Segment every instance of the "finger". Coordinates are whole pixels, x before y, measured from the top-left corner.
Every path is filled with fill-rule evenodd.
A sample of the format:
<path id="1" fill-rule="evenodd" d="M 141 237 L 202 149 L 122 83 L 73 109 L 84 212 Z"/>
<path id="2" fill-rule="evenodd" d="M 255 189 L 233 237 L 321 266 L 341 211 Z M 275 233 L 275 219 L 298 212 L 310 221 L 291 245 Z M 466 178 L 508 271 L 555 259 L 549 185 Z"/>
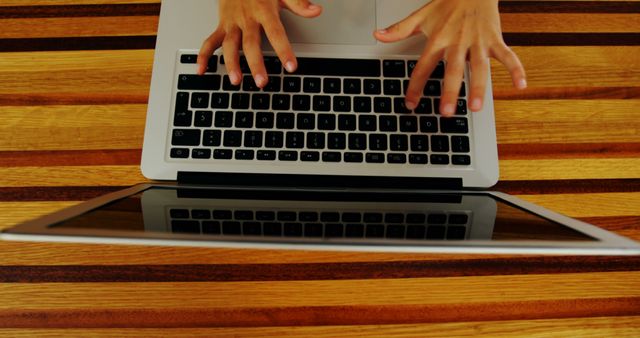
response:
<path id="1" fill-rule="evenodd" d="M 445 56 L 446 63 L 442 97 L 441 96 L 440 111 L 443 116 L 451 116 L 455 114 L 461 86 L 464 75 L 464 71 L 466 60 L 466 49 L 459 46 L 453 46 L 447 52 Z"/>
<path id="2" fill-rule="evenodd" d="M 266 70 L 264 63 L 264 60 L 261 48 L 261 32 L 258 23 L 252 23 L 247 25 L 242 35 L 242 42 L 244 54 L 256 84 L 259 88 L 263 88 L 268 82 Z"/>
<path id="3" fill-rule="evenodd" d="M 422 20 L 419 14 L 419 12 L 415 12 L 406 18 L 384 29 L 376 30 L 374 33 L 374 37 L 378 40 L 382 42 L 394 42 L 398 41 L 403 40 L 418 33 L 420 24 Z"/>
<path id="4" fill-rule="evenodd" d="M 276 14 L 267 16 L 262 24 L 267 38 L 287 71 L 291 73 L 297 69 L 297 61 L 285 30 L 278 16 Z"/>
<path id="5" fill-rule="evenodd" d="M 204 41 L 200 49 L 199 54 L 197 60 L 198 70 L 198 74 L 201 75 L 205 73 L 207 68 L 208 62 L 211 56 L 216 49 L 220 47 L 225 36 L 225 32 L 221 29 L 217 29 Z"/>
<path id="6" fill-rule="evenodd" d="M 414 69 L 411 76 L 408 88 L 406 93 L 405 104 L 408 109 L 412 110 L 416 108 L 422 96 L 425 85 L 442 57 L 442 52 L 435 49 L 430 42 L 425 48 Z"/>
<path id="7" fill-rule="evenodd" d="M 241 37 L 240 29 L 236 27 L 227 32 L 226 36 L 222 44 L 225 64 L 230 81 L 233 85 L 239 85 L 241 81 L 242 75 L 241 70 L 239 62 L 239 53 Z"/>
<path id="8" fill-rule="evenodd" d="M 307 0 L 281 0 L 280 2 L 282 7 L 286 8 L 295 14 L 303 17 L 310 18 L 319 16 L 322 12 L 322 7 L 318 5 L 314 4 Z"/>
<path id="9" fill-rule="evenodd" d="M 470 97 L 469 95 L 470 109 L 473 111 L 478 111 L 482 109 L 485 94 L 489 68 L 489 61 L 488 56 L 484 50 L 480 48 L 475 48 L 471 51 L 470 62 L 471 69 L 470 80 Z"/>
<path id="10" fill-rule="evenodd" d="M 514 87 L 520 89 L 524 89 L 527 87 L 526 74 L 524 68 L 516 54 L 507 46 L 503 43 L 498 45 L 491 49 L 492 56 L 502 63 L 507 69 L 511 75 Z"/>

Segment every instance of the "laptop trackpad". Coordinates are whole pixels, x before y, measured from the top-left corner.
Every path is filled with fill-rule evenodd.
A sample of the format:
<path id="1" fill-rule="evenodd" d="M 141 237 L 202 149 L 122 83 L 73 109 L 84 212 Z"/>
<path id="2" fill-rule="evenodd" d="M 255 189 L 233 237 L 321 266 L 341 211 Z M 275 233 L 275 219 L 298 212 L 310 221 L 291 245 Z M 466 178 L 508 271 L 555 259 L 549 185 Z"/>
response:
<path id="1" fill-rule="evenodd" d="M 377 43 L 372 34 L 376 27 L 376 1 L 368 0 L 317 0 L 313 2 L 323 7 L 323 13 L 319 17 L 311 19 L 302 18 L 286 10 L 282 10 L 282 20 L 292 43 L 315 44 L 373 45 Z"/>

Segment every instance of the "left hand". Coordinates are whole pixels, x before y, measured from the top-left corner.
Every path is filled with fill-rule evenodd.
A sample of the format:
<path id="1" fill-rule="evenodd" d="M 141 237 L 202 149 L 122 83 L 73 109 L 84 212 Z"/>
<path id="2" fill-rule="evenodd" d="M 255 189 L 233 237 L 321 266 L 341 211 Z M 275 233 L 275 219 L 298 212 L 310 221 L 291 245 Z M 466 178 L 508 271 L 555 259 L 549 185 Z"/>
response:
<path id="1" fill-rule="evenodd" d="M 478 111 L 482 109 L 489 69 L 489 57 L 493 57 L 500 61 L 510 72 L 514 86 L 520 90 L 527 87 L 524 68 L 517 56 L 505 43 L 502 36 L 498 6 L 498 0 L 434 0 L 403 20 L 386 29 L 379 30 L 374 33 L 375 38 L 382 42 L 394 42 L 402 40 L 421 32 L 427 36 L 428 42 L 412 74 L 406 97 L 406 107 L 413 110 L 417 105 L 422 96 L 424 86 L 440 60 L 445 60 L 446 66 L 440 111 L 443 116 L 452 116 L 456 112 L 457 101 L 463 79 L 466 60 L 469 59 L 471 69 L 469 106 L 472 111 Z"/>

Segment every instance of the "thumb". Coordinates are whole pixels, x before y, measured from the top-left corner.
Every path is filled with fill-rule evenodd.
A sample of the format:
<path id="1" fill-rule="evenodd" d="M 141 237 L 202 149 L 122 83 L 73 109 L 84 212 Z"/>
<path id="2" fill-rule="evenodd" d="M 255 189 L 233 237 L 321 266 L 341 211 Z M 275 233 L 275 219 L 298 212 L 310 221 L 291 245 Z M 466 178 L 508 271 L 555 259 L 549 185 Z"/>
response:
<path id="1" fill-rule="evenodd" d="M 416 12 L 402 20 L 384 29 L 376 30 L 374 33 L 374 37 L 378 40 L 382 42 L 394 42 L 406 39 L 414 35 L 419 32 L 421 22 L 420 18 Z"/>
<path id="2" fill-rule="evenodd" d="M 319 16 L 322 12 L 322 7 L 318 5 L 313 4 L 307 0 L 280 0 L 280 3 L 283 8 L 286 8 L 295 14 L 307 18 L 311 18 Z"/>

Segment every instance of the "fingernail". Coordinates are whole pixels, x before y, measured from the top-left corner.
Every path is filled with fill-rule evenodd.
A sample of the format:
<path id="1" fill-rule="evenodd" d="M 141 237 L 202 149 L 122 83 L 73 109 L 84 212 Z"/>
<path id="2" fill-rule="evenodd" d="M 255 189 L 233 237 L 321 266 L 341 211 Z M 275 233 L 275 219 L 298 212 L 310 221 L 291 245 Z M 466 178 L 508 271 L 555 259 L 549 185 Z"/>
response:
<path id="1" fill-rule="evenodd" d="M 482 101 L 478 98 L 474 98 L 471 103 L 471 108 L 473 111 L 477 111 L 481 109 L 482 105 Z"/>
<path id="2" fill-rule="evenodd" d="M 386 34 L 388 32 L 387 29 L 380 29 L 376 31 L 380 34 Z"/>
<path id="3" fill-rule="evenodd" d="M 517 88 L 520 89 L 525 89 L 527 87 L 527 83 L 526 79 L 523 78 L 521 79 L 517 82 Z"/>
<path id="4" fill-rule="evenodd" d="M 316 10 L 320 8 L 318 5 L 312 4 L 308 4 L 310 5 L 306 8 L 312 10 Z"/>
<path id="5" fill-rule="evenodd" d="M 293 62 L 291 61 L 289 61 L 285 63 L 285 68 L 289 73 L 293 73 L 295 70 L 295 66 Z"/>
<path id="6" fill-rule="evenodd" d="M 239 84 L 240 80 L 239 75 L 238 73 L 234 71 L 229 74 L 229 76 L 231 83 L 235 85 Z"/>
<path id="7" fill-rule="evenodd" d="M 443 115 L 451 116 L 452 115 L 455 113 L 455 106 L 452 104 L 445 104 L 442 111 Z"/>
<path id="8" fill-rule="evenodd" d="M 263 87 L 266 85 L 266 77 L 260 74 L 259 74 L 255 76 L 255 81 L 258 87 L 262 88 Z"/>
<path id="9" fill-rule="evenodd" d="M 414 110 L 417 106 L 417 104 L 415 102 L 407 100 L 405 103 L 406 108 L 410 110 Z"/>

